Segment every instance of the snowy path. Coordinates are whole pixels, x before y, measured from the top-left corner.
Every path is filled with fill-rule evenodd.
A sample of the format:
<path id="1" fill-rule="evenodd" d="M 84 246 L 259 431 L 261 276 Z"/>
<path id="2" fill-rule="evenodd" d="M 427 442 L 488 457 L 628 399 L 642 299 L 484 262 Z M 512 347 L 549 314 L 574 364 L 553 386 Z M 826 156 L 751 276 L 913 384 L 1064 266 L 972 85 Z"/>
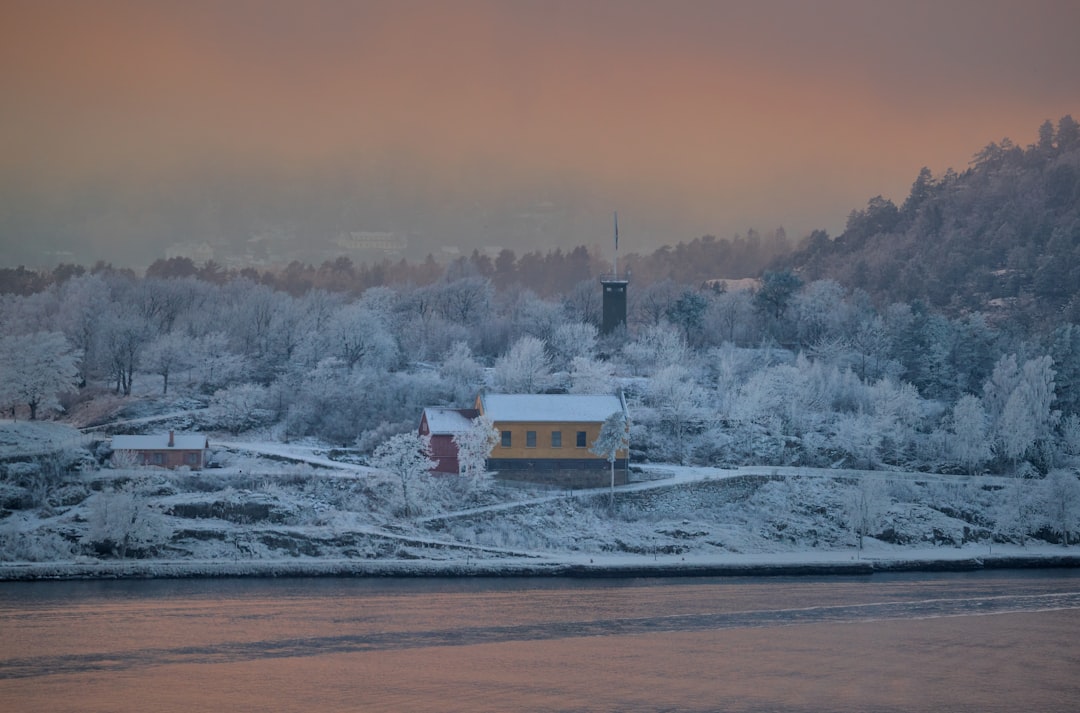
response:
<path id="1" fill-rule="evenodd" d="M 868 477 L 882 479 L 904 478 L 924 482 L 959 482 L 979 477 L 984 482 L 993 476 L 953 476 L 901 471 L 872 471 L 793 467 L 755 466 L 744 466 L 733 468 L 682 466 L 663 464 L 643 464 L 637 467 L 643 472 L 650 474 L 651 479 L 615 486 L 615 494 L 628 493 L 669 488 L 690 483 L 753 476 L 807 477 L 827 479 Z M 502 512 L 570 498 L 577 499 L 603 497 L 610 491 L 609 487 L 553 492 L 542 496 L 428 516 L 417 520 L 417 524 L 427 524 L 457 518 Z"/>
<path id="2" fill-rule="evenodd" d="M 355 475 L 379 472 L 375 469 L 365 466 L 333 460 L 323 455 L 325 448 L 292 444 L 279 444 L 271 442 L 244 442 L 211 440 L 211 447 L 220 448 L 236 453 L 244 453 L 272 458 L 342 471 Z"/>

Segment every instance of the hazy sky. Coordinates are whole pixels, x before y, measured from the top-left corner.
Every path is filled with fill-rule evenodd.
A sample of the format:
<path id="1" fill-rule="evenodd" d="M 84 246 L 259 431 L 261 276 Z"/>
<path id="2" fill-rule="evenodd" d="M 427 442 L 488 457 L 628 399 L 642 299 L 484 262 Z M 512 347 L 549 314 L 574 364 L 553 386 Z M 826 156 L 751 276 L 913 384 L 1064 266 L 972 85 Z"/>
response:
<path id="1" fill-rule="evenodd" d="M 608 244 L 613 210 L 619 210 L 621 247 L 642 251 L 709 233 L 722 237 L 783 227 L 795 237 L 819 227 L 838 234 L 849 212 L 879 193 L 901 203 L 920 168 L 964 170 L 975 151 L 1006 136 L 1022 145 L 1033 143 L 1041 121 L 1080 112 L 1079 0 L 915 0 L 688 1 L 580 0 L 568 2 L 189 0 L 84 1 L 4 0 L 0 5 L 0 264 L 53 265 L 65 249 L 79 263 L 100 257 L 118 264 L 146 265 L 176 241 L 241 242 L 252 234 L 314 242 L 342 231 L 390 232 L 408 238 L 411 255 L 448 247 L 506 246 L 518 250 Z"/>

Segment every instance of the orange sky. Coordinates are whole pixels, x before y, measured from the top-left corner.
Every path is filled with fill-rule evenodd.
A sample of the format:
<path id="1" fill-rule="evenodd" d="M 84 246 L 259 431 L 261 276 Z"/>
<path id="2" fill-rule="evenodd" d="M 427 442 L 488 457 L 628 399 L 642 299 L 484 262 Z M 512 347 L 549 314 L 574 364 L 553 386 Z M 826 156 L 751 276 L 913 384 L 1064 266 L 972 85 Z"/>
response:
<path id="1" fill-rule="evenodd" d="M 35 260 L 33 250 L 53 251 L 39 263 L 64 250 L 84 262 L 96 257 L 144 265 L 177 241 L 219 241 L 258 231 L 297 236 L 346 230 L 390 231 L 408 236 L 414 250 L 506 244 L 520 251 L 606 242 L 613 209 L 629 249 L 640 251 L 710 233 L 721 237 L 782 227 L 796 237 L 818 227 L 838 234 L 848 213 L 879 193 L 901 203 L 920 167 L 963 169 L 978 148 L 1006 136 L 1021 144 L 1033 143 L 1040 122 L 1080 111 L 1080 2 L 1056 0 L 795 0 L 766 2 L 591 0 L 584 2 L 161 0 L 73 2 L 6 0 L 0 17 L 0 265 Z"/>

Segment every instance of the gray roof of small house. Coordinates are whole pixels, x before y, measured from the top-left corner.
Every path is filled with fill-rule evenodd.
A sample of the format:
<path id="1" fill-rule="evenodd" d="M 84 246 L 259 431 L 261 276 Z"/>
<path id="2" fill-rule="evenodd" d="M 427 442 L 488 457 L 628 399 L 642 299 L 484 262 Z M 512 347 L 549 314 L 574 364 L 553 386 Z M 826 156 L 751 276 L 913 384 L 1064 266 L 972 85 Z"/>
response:
<path id="1" fill-rule="evenodd" d="M 174 435 L 174 445 L 169 447 L 169 433 L 163 434 L 139 435 L 116 435 L 112 437 L 112 450 L 205 450 L 208 445 L 206 436 L 202 434 L 178 433 Z"/>
<path id="2" fill-rule="evenodd" d="M 431 435 L 436 435 L 461 433 L 468 430 L 472 426 L 473 420 L 479 413 L 476 409 L 460 409 L 436 407 L 426 407 L 423 412 Z"/>
<path id="3" fill-rule="evenodd" d="M 611 394 L 482 394 L 480 398 L 484 414 L 494 422 L 602 422 L 616 412 L 625 412 L 621 397 Z"/>

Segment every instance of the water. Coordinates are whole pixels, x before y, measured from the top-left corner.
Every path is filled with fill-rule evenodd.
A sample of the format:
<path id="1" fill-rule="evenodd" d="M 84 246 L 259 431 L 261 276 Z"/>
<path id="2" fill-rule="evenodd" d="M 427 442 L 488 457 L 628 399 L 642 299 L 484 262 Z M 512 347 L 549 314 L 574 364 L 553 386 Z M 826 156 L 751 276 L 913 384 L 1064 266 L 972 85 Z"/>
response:
<path id="1" fill-rule="evenodd" d="M 573 580 L 549 579 L 375 580 L 367 579 L 211 580 L 18 583 L 0 584 L 0 711 L 570 711 L 1076 711 L 1080 703 L 1080 571 L 889 575 L 864 578 L 788 578 Z"/>

